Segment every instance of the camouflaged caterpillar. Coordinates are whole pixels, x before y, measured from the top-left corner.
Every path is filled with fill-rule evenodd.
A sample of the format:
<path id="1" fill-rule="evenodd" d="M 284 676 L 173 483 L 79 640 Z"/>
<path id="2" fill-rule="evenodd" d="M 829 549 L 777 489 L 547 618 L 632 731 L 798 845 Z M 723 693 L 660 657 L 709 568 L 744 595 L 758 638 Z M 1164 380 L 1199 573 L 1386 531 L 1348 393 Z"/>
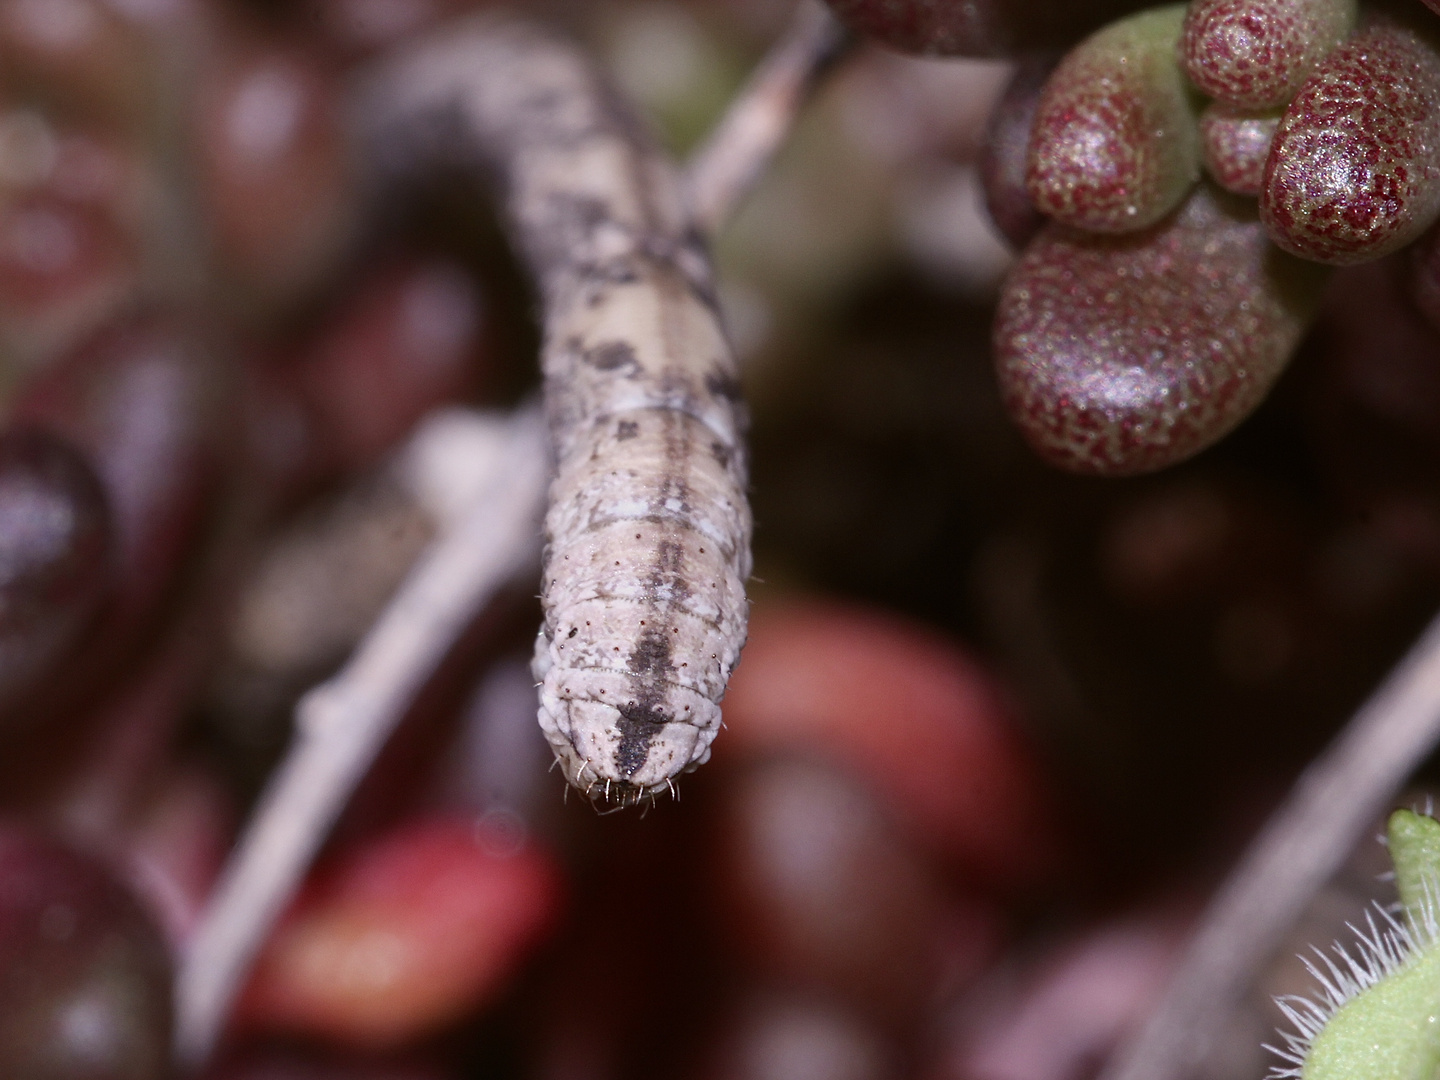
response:
<path id="1" fill-rule="evenodd" d="M 583 199 L 571 208 L 589 271 L 585 280 L 568 284 L 550 317 L 543 363 L 558 468 L 550 491 L 542 597 L 545 615 L 533 666 L 540 685 L 539 721 L 569 781 L 588 795 L 623 804 L 672 787 L 674 777 L 703 763 L 720 725 L 719 702 L 744 644 L 751 533 L 735 364 L 718 320 L 704 252 L 686 232 L 674 176 L 664 162 L 638 142 L 637 134 L 608 127 L 597 117 L 585 143 L 588 169 L 620 156 L 617 141 L 643 162 L 644 191 L 626 192 L 617 176 L 608 199 Z"/>
<path id="2" fill-rule="evenodd" d="M 513 232 L 539 286 L 544 308 L 543 372 L 556 469 L 550 492 L 542 593 L 544 618 L 533 661 L 540 692 L 539 721 L 569 782 L 593 798 L 624 805 L 672 788 L 674 778 L 704 762 L 720 724 L 719 702 L 744 642 L 751 528 L 735 360 L 720 326 L 707 253 L 687 219 L 674 170 L 577 50 L 524 23 L 486 14 L 457 26 L 391 71 L 388 98 L 371 102 L 364 123 L 381 139 L 404 145 L 403 158 L 457 157 L 496 175 Z"/>

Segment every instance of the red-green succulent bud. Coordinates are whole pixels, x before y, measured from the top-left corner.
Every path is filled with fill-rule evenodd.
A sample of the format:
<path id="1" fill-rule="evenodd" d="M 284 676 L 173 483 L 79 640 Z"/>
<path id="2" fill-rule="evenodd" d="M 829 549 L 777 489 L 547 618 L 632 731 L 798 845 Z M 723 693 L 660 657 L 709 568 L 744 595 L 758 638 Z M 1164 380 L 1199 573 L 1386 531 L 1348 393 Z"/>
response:
<path id="1" fill-rule="evenodd" d="M 1206 170 L 1221 186 L 1234 193 L 1254 197 L 1260 193 L 1265 165 L 1279 120 L 1278 114 L 1256 116 L 1237 112 L 1222 104 L 1214 103 L 1202 113 L 1200 123 Z"/>
<path id="2" fill-rule="evenodd" d="M 1364 262 L 1391 253 L 1415 240 L 1440 214 L 1440 56 L 1430 42 L 1408 27 L 1381 19 L 1331 54 L 1302 88 L 1283 115 L 1269 154 L 1260 197 L 1262 220 L 1278 246 L 1308 259 L 1333 264 Z"/>
<path id="3" fill-rule="evenodd" d="M 1009 411 L 1034 449 L 1050 462 L 1074 471 L 1103 475 L 1128 475 L 1156 470 L 1190 457 L 1228 433 L 1257 406 L 1286 365 L 1314 310 L 1324 273 L 1271 247 L 1250 206 L 1202 185 L 1171 220 L 1142 234 L 1122 237 L 1094 236 L 1052 224 L 1025 251 L 1004 286 L 997 313 L 994 348 L 1001 387 Z"/>
<path id="4" fill-rule="evenodd" d="M 1041 98 L 1030 143 L 1026 184 L 1037 209 L 1068 225 L 1099 232 L 1131 232 L 1153 225 L 1177 206 L 1200 174 L 1201 154 L 1194 96 L 1177 64 L 1175 48 L 1184 14 L 1184 5 L 1171 5 L 1142 13 L 1105 27 L 1069 52 L 1049 78 Z"/>
<path id="5" fill-rule="evenodd" d="M 1258 112 L 1282 107 L 1323 60 L 1353 29 L 1356 18 L 1356 0 L 1191 0 L 1186 16 L 1181 47 L 1182 62 L 1191 79 L 1204 93 L 1238 109 Z"/>

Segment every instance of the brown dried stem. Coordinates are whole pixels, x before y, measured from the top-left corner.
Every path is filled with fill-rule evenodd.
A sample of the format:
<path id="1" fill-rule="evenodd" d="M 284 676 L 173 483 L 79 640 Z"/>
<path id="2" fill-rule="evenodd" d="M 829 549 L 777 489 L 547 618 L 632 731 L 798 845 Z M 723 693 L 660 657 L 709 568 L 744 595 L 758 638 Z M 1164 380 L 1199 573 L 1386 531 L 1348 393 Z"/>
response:
<path id="1" fill-rule="evenodd" d="M 685 184 L 688 202 L 695 227 L 705 235 L 714 235 L 734 212 L 763 173 L 785 139 L 807 97 L 826 71 L 848 50 L 852 40 L 819 0 L 801 0 L 790 28 L 766 56 L 709 137 L 686 166 Z"/>
<path id="2" fill-rule="evenodd" d="M 1134 1040 L 1112 1059 L 1101 1080 L 1184 1080 L 1193 1073 L 1222 1029 L 1233 1007 L 1277 949 L 1285 933 L 1325 881 L 1332 876 L 1411 773 L 1440 741 L 1440 621 L 1438 617 L 1329 747 L 1301 776 L 1284 803 L 1273 815 L 1212 902 L 1158 1006 Z"/>

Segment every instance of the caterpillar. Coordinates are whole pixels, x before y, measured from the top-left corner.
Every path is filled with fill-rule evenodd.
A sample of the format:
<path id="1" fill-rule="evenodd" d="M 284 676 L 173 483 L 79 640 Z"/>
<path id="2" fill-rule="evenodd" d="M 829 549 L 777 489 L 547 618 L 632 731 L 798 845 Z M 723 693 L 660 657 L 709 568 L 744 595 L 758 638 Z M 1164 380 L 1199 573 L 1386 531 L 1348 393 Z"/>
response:
<path id="1" fill-rule="evenodd" d="M 456 27 L 388 72 L 364 119 L 383 155 L 387 140 L 409 159 L 448 156 L 494 175 L 519 250 L 533 272 L 544 309 L 541 363 L 554 460 L 545 533 L 541 597 L 544 614 L 532 666 L 539 685 L 539 722 L 568 781 L 591 798 L 622 806 L 673 788 L 674 778 L 704 762 L 720 725 L 719 703 L 744 641 L 747 610 L 743 587 L 751 568 L 744 425 L 735 360 L 722 329 L 707 252 L 687 218 L 675 170 L 578 51 L 527 24 L 484 14 Z"/>
<path id="2" fill-rule="evenodd" d="M 1304 963 L 1321 988 L 1316 997 L 1286 996 L 1276 1002 L 1295 1030 L 1281 1032 L 1285 1047 L 1266 1047 L 1283 1059 L 1270 1073 L 1270 1080 L 1430 1080 L 1440 1072 L 1440 927 L 1437 919 L 1435 888 L 1440 867 L 1440 821 L 1401 809 L 1390 816 L 1387 839 L 1394 862 L 1402 909 L 1398 917 L 1381 908 L 1367 917 L 1366 931 L 1357 930 L 1358 957 L 1337 943 L 1328 954 L 1318 949 Z"/>

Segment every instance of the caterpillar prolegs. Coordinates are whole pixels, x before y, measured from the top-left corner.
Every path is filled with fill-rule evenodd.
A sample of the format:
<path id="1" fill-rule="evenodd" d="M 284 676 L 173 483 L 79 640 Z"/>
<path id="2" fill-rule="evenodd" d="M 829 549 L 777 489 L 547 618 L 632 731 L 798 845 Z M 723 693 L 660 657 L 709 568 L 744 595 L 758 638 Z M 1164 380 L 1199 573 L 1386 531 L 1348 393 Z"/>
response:
<path id="1" fill-rule="evenodd" d="M 496 175 L 516 242 L 536 278 L 544 307 L 542 366 L 555 461 L 548 513 L 542 594 L 544 616 L 533 665 L 540 689 L 539 721 L 569 782 L 592 797 L 622 804 L 666 789 L 676 776 L 704 762 L 720 723 L 719 702 L 744 640 L 751 527 L 735 362 L 720 325 L 706 252 L 688 224 L 674 170 L 578 51 L 525 24 L 482 15 L 423 47 L 383 82 L 391 91 L 363 121 L 377 139 L 404 143 L 412 160 L 418 138 L 421 158 L 448 157 Z"/>

